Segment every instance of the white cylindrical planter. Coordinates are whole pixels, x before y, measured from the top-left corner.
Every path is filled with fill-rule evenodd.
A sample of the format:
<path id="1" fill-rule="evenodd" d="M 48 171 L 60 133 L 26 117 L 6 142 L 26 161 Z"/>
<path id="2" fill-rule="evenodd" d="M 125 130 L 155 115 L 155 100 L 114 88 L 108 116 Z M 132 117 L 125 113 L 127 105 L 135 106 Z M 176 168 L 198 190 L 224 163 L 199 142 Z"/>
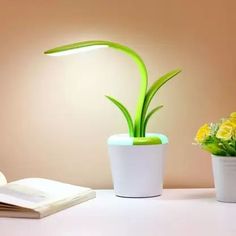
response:
<path id="1" fill-rule="evenodd" d="M 212 155 L 212 163 L 213 169 L 214 181 L 216 192 L 216 198 L 218 201 L 227 202 L 236 202 L 236 157 L 224 157 L 216 156 Z"/>
<path id="2" fill-rule="evenodd" d="M 165 144 L 149 145 L 132 145 L 132 138 L 129 138 L 128 135 L 114 135 L 109 138 L 108 142 L 108 146 L 111 166 L 114 189 L 116 195 L 123 197 L 151 197 L 158 196 L 162 194 L 163 184 L 163 178 L 164 158 L 168 140 L 166 136 L 160 135 L 165 140 Z"/>

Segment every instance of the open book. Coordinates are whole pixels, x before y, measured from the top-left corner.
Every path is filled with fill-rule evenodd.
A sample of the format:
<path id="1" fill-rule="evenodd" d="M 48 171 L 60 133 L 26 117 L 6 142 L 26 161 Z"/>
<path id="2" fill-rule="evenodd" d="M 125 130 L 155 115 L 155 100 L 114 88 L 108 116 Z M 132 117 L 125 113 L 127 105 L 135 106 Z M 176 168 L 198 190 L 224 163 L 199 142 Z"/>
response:
<path id="1" fill-rule="evenodd" d="M 51 180 L 39 178 L 29 178 L 23 179 L 9 183 L 6 183 L 0 171 L 0 217 L 9 217 L 32 218 L 41 218 L 77 204 L 81 203 L 90 199 L 95 198 L 96 192 L 88 188 L 72 185 Z"/>

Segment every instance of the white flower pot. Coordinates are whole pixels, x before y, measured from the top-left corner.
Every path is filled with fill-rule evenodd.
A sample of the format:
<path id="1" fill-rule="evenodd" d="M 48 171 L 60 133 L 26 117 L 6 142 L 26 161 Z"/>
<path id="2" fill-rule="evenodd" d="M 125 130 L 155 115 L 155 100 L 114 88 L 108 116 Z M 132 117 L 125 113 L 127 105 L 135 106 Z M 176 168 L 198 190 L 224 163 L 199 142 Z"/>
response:
<path id="1" fill-rule="evenodd" d="M 163 144 L 153 145 L 133 145 L 132 138 L 128 137 L 128 135 L 117 135 L 111 136 L 108 140 L 108 146 L 111 166 L 114 189 L 116 195 L 124 197 L 151 197 L 158 196 L 162 194 L 163 184 L 163 176 L 164 158 L 168 140 L 166 136 L 159 134 L 150 134 L 148 136 L 155 135 L 161 138 Z"/>
<path id="2" fill-rule="evenodd" d="M 216 192 L 216 198 L 218 201 L 227 202 L 236 202 L 236 157 L 224 157 L 216 156 L 212 155 L 212 161 L 214 180 Z"/>

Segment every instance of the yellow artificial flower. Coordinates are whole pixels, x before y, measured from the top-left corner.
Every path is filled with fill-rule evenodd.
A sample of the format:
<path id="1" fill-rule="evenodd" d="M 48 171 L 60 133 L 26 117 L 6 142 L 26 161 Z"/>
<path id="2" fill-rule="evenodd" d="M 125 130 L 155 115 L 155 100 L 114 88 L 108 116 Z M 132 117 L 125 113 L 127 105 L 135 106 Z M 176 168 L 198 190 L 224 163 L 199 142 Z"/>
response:
<path id="1" fill-rule="evenodd" d="M 233 122 L 236 126 L 236 112 L 234 112 L 230 114 L 230 118 L 229 118 L 231 122 Z"/>
<path id="2" fill-rule="evenodd" d="M 209 125 L 208 124 L 204 124 L 204 125 L 200 127 L 196 135 L 195 139 L 198 143 L 202 143 L 206 138 L 210 136 L 210 134 L 211 130 Z"/>
<path id="3" fill-rule="evenodd" d="M 224 121 L 220 126 L 218 132 L 217 130 L 216 137 L 218 138 L 226 141 L 236 137 L 236 120 L 229 118 L 229 119 Z"/>
<path id="4" fill-rule="evenodd" d="M 236 112 L 232 112 L 230 115 L 230 118 L 235 118 L 236 120 Z"/>

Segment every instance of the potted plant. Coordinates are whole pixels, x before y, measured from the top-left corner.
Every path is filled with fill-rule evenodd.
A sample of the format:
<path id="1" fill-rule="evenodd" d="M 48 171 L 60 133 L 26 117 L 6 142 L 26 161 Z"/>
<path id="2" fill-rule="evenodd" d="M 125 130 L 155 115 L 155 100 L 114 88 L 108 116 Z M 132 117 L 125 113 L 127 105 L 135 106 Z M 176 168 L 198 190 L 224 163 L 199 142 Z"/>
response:
<path id="1" fill-rule="evenodd" d="M 147 133 L 146 130 L 148 122 L 152 115 L 163 107 L 162 105 L 156 107 L 148 113 L 149 106 L 154 96 L 161 87 L 169 80 L 178 74 L 180 70 L 176 69 L 162 76 L 151 85 L 148 90 L 148 75 L 146 67 L 142 59 L 135 51 L 128 47 L 120 44 L 108 41 L 85 41 L 54 48 L 45 52 L 45 54 L 55 56 L 65 55 L 93 49 L 108 47 L 113 48 L 130 56 L 137 65 L 140 73 L 140 87 L 136 113 L 135 117 L 133 121 L 127 108 L 118 100 L 110 96 L 106 96 L 111 102 L 117 106 L 124 116 L 128 126 L 128 134 L 113 135 L 108 139 L 109 153 L 113 179 L 114 188 L 116 195 L 126 197 L 150 197 L 160 195 L 162 191 L 163 177 L 163 171 L 164 153 L 169 139 L 163 134 Z"/>
<path id="2" fill-rule="evenodd" d="M 216 123 L 204 124 L 198 131 L 195 139 L 197 143 L 203 149 L 211 153 L 213 170 L 214 182 L 216 190 L 216 197 L 218 201 L 227 202 L 236 202 L 236 145 L 236 112 L 233 112 L 227 119 L 223 119 Z"/>

